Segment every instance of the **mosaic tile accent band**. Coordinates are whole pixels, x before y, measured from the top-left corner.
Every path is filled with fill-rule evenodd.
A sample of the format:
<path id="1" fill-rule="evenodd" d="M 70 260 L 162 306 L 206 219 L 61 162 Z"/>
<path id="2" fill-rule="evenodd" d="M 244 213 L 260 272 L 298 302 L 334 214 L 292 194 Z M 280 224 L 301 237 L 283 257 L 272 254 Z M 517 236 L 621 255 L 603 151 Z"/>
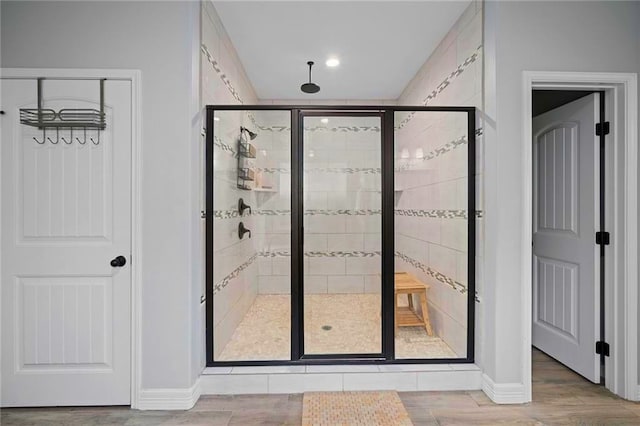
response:
<path id="1" fill-rule="evenodd" d="M 440 210 L 436 209 L 432 210 L 396 209 L 394 212 L 396 216 L 419 217 L 423 217 L 447 219 L 466 219 L 468 216 L 468 211 L 463 209 L 457 210 L 453 209 L 449 210 Z M 306 216 L 315 216 L 319 215 L 328 216 L 337 216 L 341 215 L 352 216 L 362 216 L 377 215 L 381 214 L 381 210 L 377 209 L 337 210 L 331 210 L 312 209 L 304 211 Z M 250 216 L 286 216 L 291 214 L 291 210 L 257 210 L 247 215 Z M 230 209 L 228 210 L 214 210 L 214 219 L 228 219 L 240 217 L 237 209 Z M 483 218 L 483 211 L 477 209 L 476 214 L 476 218 Z"/>
<path id="2" fill-rule="evenodd" d="M 465 285 L 435 270 L 419 261 L 412 258 L 403 253 L 396 251 L 395 256 L 400 259 L 425 273 L 427 275 L 443 283 L 448 285 L 457 291 L 463 294 L 467 292 L 467 289 Z"/>
<path id="3" fill-rule="evenodd" d="M 227 152 L 233 156 L 234 158 L 238 158 L 238 152 L 235 148 L 228 144 L 224 142 L 218 137 L 214 135 L 214 146 L 216 146 L 222 150 L 222 151 Z"/>
<path id="4" fill-rule="evenodd" d="M 328 173 L 351 174 L 359 173 L 368 174 L 381 174 L 381 168 L 340 168 L 334 167 L 336 168 L 307 168 L 303 171 L 306 173 Z M 256 171 L 267 173 L 290 173 L 290 168 L 256 168 Z"/>
<path id="5" fill-rule="evenodd" d="M 424 210 L 402 209 L 395 210 L 395 215 L 399 216 L 418 217 L 440 218 L 443 219 L 468 219 L 468 210 Z M 476 218 L 483 218 L 483 211 L 477 209 L 476 214 Z"/>
<path id="6" fill-rule="evenodd" d="M 468 57 L 448 76 L 428 95 L 423 99 L 423 105 L 426 106 L 448 87 L 451 83 L 454 80 L 458 77 L 473 63 L 480 57 L 482 50 L 482 45 L 480 45 L 473 54 Z"/>
<path id="7" fill-rule="evenodd" d="M 482 53 L 483 46 L 481 44 L 473 54 L 468 57 L 448 76 L 430 93 L 423 99 L 422 104 L 426 106 L 449 86 L 451 82 L 461 75 L 467 68 L 479 58 Z M 413 118 L 417 112 L 411 112 L 401 121 L 399 125 L 395 127 L 395 130 L 399 130 L 406 126 Z"/>
<path id="8" fill-rule="evenodd" d="M 235 99 L 242 104 L 244 104 L 238 92 L 232 84 L 217 62 L 209 51 L 206 45 L 203 42 L 201 45 L 201 51 L 205 56 L 207 60 L 211 65 L 230 92 Z"/>
<path id="9" fill-rule="evenodd" d="M 321 257 L 342 258 L 370 258 L 382 255 L 380 251 L 309 251 L 304 253 L 304 257 L 317 258 Z M 290 257 L 291 253 L 288 251 L 262 251 L 258 253 L 259 257 L 267 258 L 286 257 Z"/>
<path id="10" fill-rule="evenodd" d="M 467 287 L 463 284 L 428 266 L 400 252 L 396 251 L 395 256 L 400 259 L 425 273 L 429 276 L 451 287 L 462 294 L 467 293 Z M 258 257 L 265 258 L 270 258 L 291 257 L 290 251 L 262 251 L 252 255 L 250 258 L 235 269 L 218 283 L 214 284 L 214 295 L 219 292 L 229 284 L 232 280 L 236 278 L 255 261 Z M 380 251 L 310 251 L 304 253 L 305 257 L 316 258 L 320 257 L 333 258 L 371 258 L 382 255 Z M 479 301 L 477 296 L 475 300 Z"/>
<path id="11" fill-rule="evenodd" d="M 255 253 L 231 272 L 230 274 L 225 277 L 219 282 L 214 285 L 213 293 L 214 295 L 220 291 L 228 285 L 231 281 L 237 277 L 246 269 L 257 259 L 258 255 L 259 254 Z"/>

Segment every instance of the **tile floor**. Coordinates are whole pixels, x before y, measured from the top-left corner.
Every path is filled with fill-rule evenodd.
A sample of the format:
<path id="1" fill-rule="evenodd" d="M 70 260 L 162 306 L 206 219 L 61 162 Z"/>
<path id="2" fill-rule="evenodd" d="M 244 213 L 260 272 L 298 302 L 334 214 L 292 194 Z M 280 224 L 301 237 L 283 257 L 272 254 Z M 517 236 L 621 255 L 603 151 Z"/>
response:
<path id="1" fill-rule="evenodd" d="M 602 387 L 591 383 L 539 351 L 533 349 L 533 403 L 518 405 L 497 405 L 492 403 L 482 391 L 446 392 L 400 392 L 399 396 L 415 426 L 432 425 L 493 425 L 497 424 L 554 425 L 640 425 L 640 404 L 623 400 L 615 396 Z M 301 425 L 303 394 L 281 395 L 203 396 L 192 410 L 184 412 L 168 411 L 135 411 L 125 407 L 49 408 L 4 409 L 0 411 L 0 422 L 3 426 L 50 425 L 217 425 Z"/>
<path id="2" fill-rule="evenodd" d="M 380 296 L 376 294 L 320 294 L 305 296 L 305 353 L 311 354 L 381 353 L 381 339 Z M 290 360 L 290 295 L 259 295 L 216 360 L 221 361 L 256 360 Z M 400 327 L 396 339 L 396 358 L 461 358 L 438 336 L 429 337 L 423 327 Z"/>

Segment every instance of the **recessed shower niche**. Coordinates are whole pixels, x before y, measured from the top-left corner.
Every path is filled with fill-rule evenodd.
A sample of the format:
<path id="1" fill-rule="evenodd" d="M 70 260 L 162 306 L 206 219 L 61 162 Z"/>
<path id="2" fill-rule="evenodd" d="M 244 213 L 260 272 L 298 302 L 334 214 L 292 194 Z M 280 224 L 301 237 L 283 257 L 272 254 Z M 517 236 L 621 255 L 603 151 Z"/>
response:
<path id="1" fill-rule="evenodd" d="M 462 107 L 339 107 L 209 106 L 207 110 L 207 212 L 206 216 L 207 266 L 207 365 L 315 363 L 469 362 L 473 360 L 475 197 L 475 108 Z"/>

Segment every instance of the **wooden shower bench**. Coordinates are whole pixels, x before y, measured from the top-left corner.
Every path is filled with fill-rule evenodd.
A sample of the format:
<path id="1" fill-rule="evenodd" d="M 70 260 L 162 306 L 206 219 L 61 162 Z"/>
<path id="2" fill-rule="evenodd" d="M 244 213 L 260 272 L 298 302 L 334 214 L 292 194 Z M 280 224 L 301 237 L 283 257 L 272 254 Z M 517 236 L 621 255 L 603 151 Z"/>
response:
<path id="1" fill-rule="evenodd" d="M 395 275 L 395 323 L 396 333 L 398 327 L 411 326 L 423 326 L 429 336 L 433 336 L 433 332 L 430 321 L 429 316 L 427 300 L 427 292 L 429 285 L 422 282 L 407 272 L 397 272 Z M 420 301 L 422 316 L 415 310 L 413 300 L 413 295 L 418 295 Z M 408 299 L 408 306 L 399 306 L 399 295 L 406 294 Z"/>

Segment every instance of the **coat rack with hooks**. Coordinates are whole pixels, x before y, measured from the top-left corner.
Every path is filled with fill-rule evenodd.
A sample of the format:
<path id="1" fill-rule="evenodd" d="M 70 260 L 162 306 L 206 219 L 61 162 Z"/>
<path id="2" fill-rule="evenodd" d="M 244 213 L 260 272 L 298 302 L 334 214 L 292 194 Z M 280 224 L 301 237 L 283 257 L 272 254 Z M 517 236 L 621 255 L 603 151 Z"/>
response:
<path id="1" fill-rule="evenodd" d="M 106 128 L 106 124 L 104 108 L 104 79 L 99 79 L 100 101 L 99 110 L 90 108 L 80 109 L 61 109 L 57 111 L 49 108 L 44 108 L 42 92 L 42 86 L 44 78 L 37 78 L 37 108 L 20 108 L 20 122 L 25 125 L 36 127 L 42 131 L 42 139 L 32 137 L 37 144 L 45 144 L 47 141 L 55 145 L 61 141 L 65 144 L 70 145 L 75 141 L 82 145 L 89 141 L 95 145 L 100 145 L 100 132 Z M 55 139 L 47 135 L 47 129 L 55 130 Z M 69 129 L 69 138 L 60 135 L 60 131 Z M 91 132 L 88 136 L 87 130 Z"/>

